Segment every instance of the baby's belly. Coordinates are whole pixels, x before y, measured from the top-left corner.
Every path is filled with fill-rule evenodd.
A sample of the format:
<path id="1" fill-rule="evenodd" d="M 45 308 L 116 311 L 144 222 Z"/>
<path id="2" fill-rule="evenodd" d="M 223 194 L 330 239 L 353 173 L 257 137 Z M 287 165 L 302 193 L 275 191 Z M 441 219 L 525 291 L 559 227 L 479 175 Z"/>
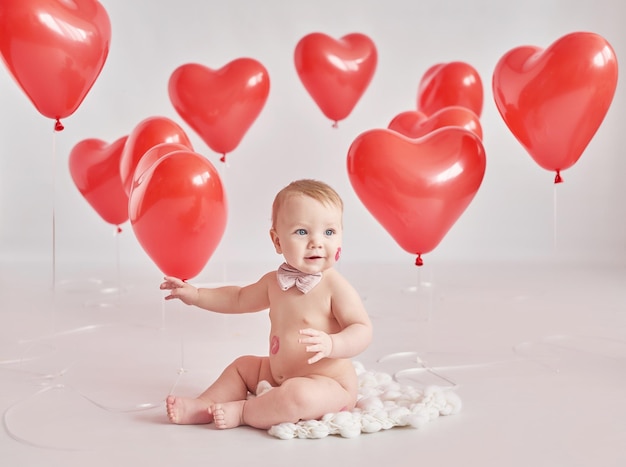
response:
<path id="1" fill-rule="evenodd" d="M 336 379 L 340 379 L 353 370 L 353 365 L 349 360 L 324 358 L 316 363 L 309 364 L 307 360 L 315 355 L 315 353 L 306 351 L 306 345 L 298 342 L 300 336 L 297 332 L 293 333 L 282 335 L 271 334 L 270 339 L 270 347 L 269 356 L 272 375 L 276 382 L 280 384 L 287 379 L 299 376 L 309 376 L 314 374 L 318 375 L 327 376 Z"/>

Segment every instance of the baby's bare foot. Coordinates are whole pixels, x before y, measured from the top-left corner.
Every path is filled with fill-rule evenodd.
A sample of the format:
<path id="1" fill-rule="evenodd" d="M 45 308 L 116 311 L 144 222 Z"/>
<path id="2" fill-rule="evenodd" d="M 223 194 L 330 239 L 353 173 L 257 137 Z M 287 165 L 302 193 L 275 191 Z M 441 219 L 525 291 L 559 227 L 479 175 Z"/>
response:
<path id="1" fill-rule="evenodd" d="M 166 406 L 168 418 L 172 423 L 179 424 L 207 424 L 214 420 L 208 409 L 211 405 L 201 399 L 193 398 L 176 397 L 169 394 L 166 400 Z"/>
<path id="2" fill-rule="evenodd" d="M 213 419 L 217 428 L 222 429 L 234 428 L 240 425 L 244 424 L 243 417 L 243 411 L 246 400 L 238 401 L 225 403 L 215 404 L 210 408 L 210 413 L 212 413 Z"/>

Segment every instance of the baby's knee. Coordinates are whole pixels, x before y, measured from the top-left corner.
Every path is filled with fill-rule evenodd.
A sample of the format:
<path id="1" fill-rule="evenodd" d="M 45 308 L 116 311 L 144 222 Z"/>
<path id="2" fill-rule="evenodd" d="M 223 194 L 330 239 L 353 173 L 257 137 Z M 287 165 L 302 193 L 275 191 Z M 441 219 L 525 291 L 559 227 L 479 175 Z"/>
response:
<path id="1" fill-rule="evenodd" d="M 233 361 L 232 365 L 239 366 L 243 365 L 247 365 L 254 361 L 257 357 L 250 355 L 244 355 L 238 357 Z"/>
<path id="2" fill-rule="evenodd" d="M 263 357 L 252 355 L 244 355 L 236 358 L 230 365 L 239 368 L 260 368 L 263 361 Z"/>
<path id="3" fill-rule="evenodd" d="M 235 371 L 249 383 L 252 384 L 255 390 L 259 380 L 266 379 L 270 379 L 265 368 L 267 366 L 264 362 L 264 357 L 262 357 L 251 355 L 245 355 L 236 358 L 230 365 L 231 371 Z"/>
<path id="4" fill-rule="evenodd" d="M 309 381 L 303 380 L 299 378 L 285 381 L 282 385 L 284 391 L 281 397 L 283 403 L 294 415 L 309 411 L 313 408 L 328 404 L 337 396 L 332 389 L 323 385 L 316 384 L 312 385 Z"/>

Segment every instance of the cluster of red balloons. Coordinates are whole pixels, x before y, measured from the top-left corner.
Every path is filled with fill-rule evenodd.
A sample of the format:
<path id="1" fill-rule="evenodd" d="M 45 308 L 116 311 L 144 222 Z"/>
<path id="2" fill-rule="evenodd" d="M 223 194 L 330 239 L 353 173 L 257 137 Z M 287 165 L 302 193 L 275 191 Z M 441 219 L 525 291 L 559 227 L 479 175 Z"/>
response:
<path id="1" fill-rule="evenodd" d="M 405 251 L 416 255 L 416 265 L 421 266 L 423 262 L 422 255 L 434 249 L 472 201 L 483 180 L 486 164 L 485 152 L 482 142 L 482 129 L 479 118 L 482 109 L 483 93 L 482 83 L 476 70 L 462 61 L 432 66 L 424 75 L 418 87 L 417 110 L 405 111 L 395 116 L 386 129 L 376 129 L 364 132 L 355 139 L 348 151 L 347 166 L 350 181 L 357 195 L 367 209 Z"/>
<path id="2" fill-rule="evenodd" d="M 480 118 L 483 105 L 483 86 L 478 72 L 466 62 L 438 63 L 427 70 L 419 84 L 415 109 L 397 114 L 385 128 L 366 131 L 353 140 L 347 155 L 347 168 L 351 184 L 363 204 L 404 250 L 416 255 L 416 264 L 422 265 L 421 255 L 433 250 L 472 201 L 484 178 L 486 162 Z M 71 176 L 82 195 L 105 221 L 118 226 L 129 219 L 143 248 L 165 273 L 187 278 L 195 276 L 208 260 L 225 232 L 226 200 L 221 180 L 210 162 L 194 150 L 188 137 L 178 123 L 163 117 L 149 117 L 138 124 L 130 133 L 110 144 L 95 138 L 80 141 L 71 151 L 69 161 Z M 563 36 L 546 49 L 532 46 L 517 47 L 503 55 L 493 71 L 492 86 L 496 107 L 511 132 L 541 167 L 556 172 L 555 182 L 561 182 L 561 172 L 575 164 L 598 129 L 613 99 L 618 74 L 616 57 L 609 43 L 596 33 L 578 32 Z M 61 120 L 75 112 L 99 76 L 108 54 L 111 31 L 108 15 L 98 0 L 3 0 L 0 4 L 0 52 L 5 65 L 41 115 L 54 119 L 57 132 L 63 129 Z M 171 74 L 168 85 L 170 101 L 180 116 L 222 160 L 237 147 L 262 110 L 269 96 L 270 80 L 265 66 L 252 58 L 239 58 L 216 70 L 194 63 L 183 64 Z M 378 55 L 374 42 L 364 34 L 352 33 L 337 39 L 314 32 L 300 39 L 294 50 L 295 69 L 305 89 L 333 126 L 349 116 L 369 85 L 376 70 Z"/>
<path id="3" fill-rule="evenodd" d="M 485 170 L 485 153 L 482 143 L 482 130 L 479 119 L 482 111 L 483 91 L 480 76 L 470 65 L 462 62 L 433 65 L 423 76 L 418 88 L 417 109 L 400 113 L 383 129 L 366 131 L 357 137 L 349 149 L 347 163 L 350 181 L 357 195 L 369 211 L 405 251 L 417 255 L 416 265 L 424 264 L 420 256 L 434 249 L 470 203 L 481 184 Z M 562 182 L 561 171 L 571 167 L 580 157 L 602 122 L 614 96 L 618 74 L 616 57 L 609 43 L 596 33 L 577 32 L 563 36 L 546 49 L 528 46 L 516 48 L 506 53 L 496 65 L 492 79 L 494 99 L 501 116 L 512 133 L 541 167 L 555 172 L 555 183 Z"/>
<path id="4" fill-rule="evenodd" d="M 170 100 L 178 113 L 213 151 L 222 154 L 221 161 L 225 162 L 227 154 L 235 149 L 261 112 L 268 98 L 270 87 L 269 73 L 261 63 L 251 58 L 238 58 L 216 70 L 194 63 L 183 64 L 171 74 L 168 86 Z M 377 50 L 372 40 L 363 34 L 356 33 L 347 35 L 337 40 L 321 33 L 312 33 L 302 38 L 296 46 L 294 54 L 295 67 L 302 84 L 326 117 L 332 120 L 335 125 L 350 114 L 367 88 L 374 74 L 377 63 Z"/>
<path id="5" fill-rule="evenodd" d="M 208 159 L 195 152 L 188 137 L 180 126 L 169 118 L 156 116 L 147 118 L 134 127 L 130 134 L 110 144 L 98 139 L 86 139 L 76 144 L 70 152 L 69 161 L 70 172 L 75 184 L 85 199 L 106 222 L 117 225 L 129 220 L 139 243 L 160 270 L 166 274 L 188 279 L 197 275 L 204 267 L 218 246 L 226 227 L 227 205 L 224 187 L 217 171 Z"/>

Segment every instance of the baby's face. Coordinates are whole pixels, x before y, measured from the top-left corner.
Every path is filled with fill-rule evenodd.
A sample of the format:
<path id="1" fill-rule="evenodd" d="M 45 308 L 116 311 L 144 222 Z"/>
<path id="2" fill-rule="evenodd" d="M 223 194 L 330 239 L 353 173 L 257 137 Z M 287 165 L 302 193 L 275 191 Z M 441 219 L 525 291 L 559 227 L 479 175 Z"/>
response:
<path id="1" fill-rule="evenodd" d="M 323 204 L 315 199 L 302 195 L 294 195 L 287 198 L 278 210 L 275 229 L 271 235 L 277 252 L 283 255 L 287 263 L 303 272 L 310 273 L 316 273 L 332 267 L 338 258 L 342 240 L 342 211 L 336 206 Z"/>

